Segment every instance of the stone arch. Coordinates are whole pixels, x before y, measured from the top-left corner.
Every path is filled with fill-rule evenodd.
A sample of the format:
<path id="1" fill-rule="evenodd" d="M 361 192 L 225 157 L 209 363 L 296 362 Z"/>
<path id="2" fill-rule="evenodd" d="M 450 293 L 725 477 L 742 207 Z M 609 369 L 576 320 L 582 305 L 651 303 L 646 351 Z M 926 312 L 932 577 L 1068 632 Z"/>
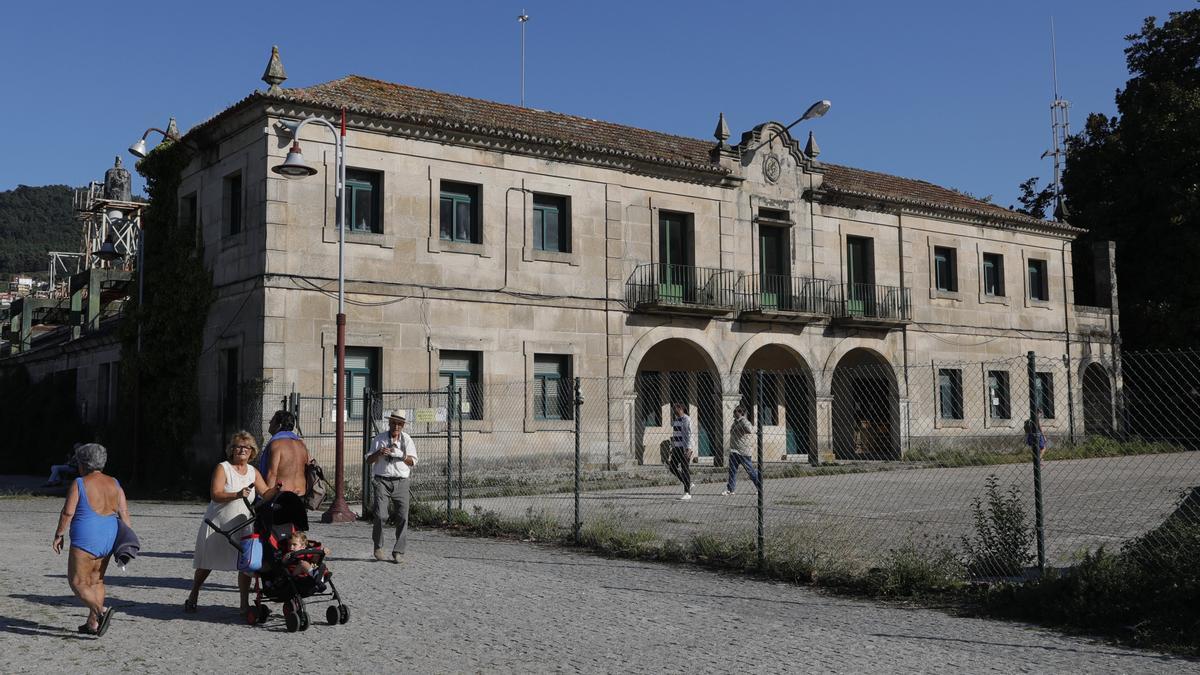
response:
<path id="1" fill-rule="evenodd" d="M 1085 434 L 1110 436 L 1113 432 L 1114 402 L 1112 379 L 1107 368 L 1101 362 L 1093 361 L 1081 367 L 1082 406 Z"/>
<path id="2" fill-rule="evenodd" d="M 674 339 L 689 344 L 700 352 L 715 373 L 727 372 L 722 363 L 720 351 L 702 332 L 693 329 L 665 326 L 661 326 L 652 329 L 638 338 L 627 354 L 623 370 L 626 394 L 635 394 L 635 378 L 647 353 L 662 343 Z"/>
<path id="3" fill-rule="evenodd" d="M 773 459 L 804 455 L 811 459 L 817 456 L 817 408 L 813 373 L 806 360 L 794 349 L 787 345 L 766 341 L 749 353 L 740 353 L 734 364 L 741 366 L 735 373 L 739 400 L 750 412 L 752 421 L 762 415 L 764 434 L 764 457 Z"/>
<path id="4" fill-rule="evenodd" d="M 660 335 L 661 339 L 651 343 L 643 339 L 644 349 L 633 349 L 626 365 L 633 403 L 632 435 L 634 455 L 640 463 L 655 463 L 665 460 L 661 445 L 671 437 L 671 403 L 683 403 L 692 422 L 695 445 L 701 457 L 712 457 L 715 464 L 721 465 L 724 459 L 722 385 L 719 369 L 713 357 L 695 339 L 695 331 L 680 336 Z"/>
<path id="5" fill-rule="evenodd" d="M 837 459 L 895 460 L 901 457 L 901 426 L 898 384 L 894 369 L 884 356 L 875 350 L 863 347 L 855 347 L 844 353 L 837 362 L 831 379 L 833 450 Z"/>

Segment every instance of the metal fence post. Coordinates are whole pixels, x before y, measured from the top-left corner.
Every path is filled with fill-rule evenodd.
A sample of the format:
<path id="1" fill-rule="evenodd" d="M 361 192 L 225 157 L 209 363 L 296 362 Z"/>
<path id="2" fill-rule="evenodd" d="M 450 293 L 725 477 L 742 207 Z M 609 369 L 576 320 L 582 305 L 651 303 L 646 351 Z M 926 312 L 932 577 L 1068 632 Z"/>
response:
<path id="1" fill-rule="evenodd" d="M 370 480 L 370 467 L 365 460 L 366 455 L 370 453 L 373 436 L 375 415 L 374 406 L 375 392 L 369 387 L 365 387 L 363 394 L 363 458 L 362 467 L 360 472 L 362 504 L 362 513 L 365 519 L 370 512 L 372 502 L 370 493 L 371 489 Z"/>
<path id="2" fill-rule="evenodd" d="M 760 570 L 765 568 L 764 508 L 764 498 L 765 482 L 763 458 L 763 417 L 762 413 L 763 389 L 763 371 L 759 370 L 756 374 L 756 399 L 755 403 L 757 439 L 757 466 L 759 473 L 759 488 L 757 492 L 757 545 L 758 563 Z"/>
<path id="3" fill-rule="evenodd" d="M 573 537 L 575 545 L 579 545 L 581 540 L 581 419 L 581 413 L 583 402 L 580 377 L 575 377 L 574 382 L 574 482 L 574 514 Z"/>
<path id="4" fill-rule="evenodd" d="M 447 461 L 446 468 L 446 520 L 450 522 L 452 511 L 452 491 L 453 437 L 453 420 L 452 416 L 455 411 L 454 402 L 454 385 L 452 381 L 446 387 L 447 400 L 446 413 L 446 457 Z"/>
<path id="5" fill-rule="evenodd" d="M 1073 392 L 1073 376 L 1069 356 L 1065 353 L 1062 358 L 1066 373 L 1068 406 L 1069 437 L 1071 445 L 1076 444 L 1075 418 L 1075 414 Z"/>
<path id="6" fill-rule="evenodd" d="M 455 397 L 453 409 L 455 413 L 454 419 L 457 423 L 457 435 L 458 457 L 457 469 L 458 473 L 458 508 L 463 511 L 463 469 L 464 465 L 463 454 L 463 438 L 462 403 L 464 396 L 463 392 L 461 388 L 455 387 Z M 453 383 L 456 376 L 452 375 L 451 378 Z"/>
<path id="7" fill-rule="evenodd" d="M 1036 355 L 1030 350 L 1027 354 L 1027 372 L 1029 395 L 1029 420 L 1026 426 L 1027 435 L 1033 458 L 1035 502 L 1035 521 L 1037 545 L 1037 551 L 1039 574 L 1044 575 L 1046 562 L 1045 557 L 1044 510 L 1042 486 L 1042 460 L 1041 443 L 1042 435 L 1038 415 L 1038 402 L 1043 393 L 1038 385 L 1036 369 Z"/>

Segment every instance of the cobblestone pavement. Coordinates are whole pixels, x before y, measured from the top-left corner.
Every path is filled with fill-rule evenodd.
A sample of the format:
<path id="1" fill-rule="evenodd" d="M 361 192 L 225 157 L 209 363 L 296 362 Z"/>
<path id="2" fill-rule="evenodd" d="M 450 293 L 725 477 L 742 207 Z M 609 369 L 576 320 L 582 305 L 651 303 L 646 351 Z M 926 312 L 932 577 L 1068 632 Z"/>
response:
<path id="1" fill-rule="evenodd" d="M 973 532 L 972 499 L 983 496 L 988 475 L 996 475 L 1002 491 L 1015 484 L 1021 491 L 1030 519 L 1034 513 L 1031 465 L 1022 464 L 950 468 L 927 468 L 772 479 L 766 481 L 766 530 L 799 525 L 843 554 L 876 559 L 877 553 L 929 534 L 953 545 Z M 1053 564 L 1067 564 L 1079 550 L 1104 545 L 1111 549 L 1157 526 L 1175 508 L 1182 490 L 1200 483 L 1200 452 L 1045 462 L 1043 472 L 1048 560 Z M 628 527 L 652 529 L 661 535 L 685 537 L 700 532 L 753 534 L 757 517 L 755 489 L 743 472 L 735 496 L 723 497 L 724 482 L 697 484 L 691 501 L 679 502 L 680 486 L 602 490 L 582 493 L 581 515 L 584 523 L 606 514 Z M 573 520 L 574 496 L 570 493 L 463 500 L 466 509 L 480 508 L 518 517 L 531 512 L 551 514 L 566 526 Z"/>
<path id="2" fill-rule="evenodd" d="M 239 623 L 233 573 L 214 573 L 197 614 L 183 614 L 182 606 L 191 573 L 190 550 L 203 508 L 198 504 L 132 503 L 131 512 L 146 549 L 127 571 L 109 570 L 109 602 L 118 609 L 108 634 L 99 640 L 74 633 L 84 614 L 64 580 L 66 560 L 48 548 L 61 500 L 46 498 L 0 498 L 0 647 L 4 672 L 253 672 L 281 666 L 285 672 L 826 672 L 1200 672 L 1200 662 L 1115 647 L 1013 623 L 954 617 L 937 611 L 896 607 L 834 597 L 809 589 L 718 574 L 691 568 L 605 559 L 529 544 L 450 536 L 423 530 L 411 536 L 407 560 L 400 565 L 371 562 L 368 525 L 314 525 L 312 534 L 332 549 L 331 566 L 353 614 L 347 626 L 328 626 L 318 620 L 306 633 L 288 634 L 277 619 L 255 629 Z"/>

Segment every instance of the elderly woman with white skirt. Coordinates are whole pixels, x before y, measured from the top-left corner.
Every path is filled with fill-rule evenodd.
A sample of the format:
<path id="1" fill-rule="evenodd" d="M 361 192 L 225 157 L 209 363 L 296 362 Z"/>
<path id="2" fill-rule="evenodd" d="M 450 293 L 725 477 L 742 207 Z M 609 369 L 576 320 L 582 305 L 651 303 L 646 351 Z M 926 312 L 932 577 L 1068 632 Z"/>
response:
<path id="1" fill-rule="evenodd" d="M 233 435 L 226 451 L 227 461 L 222 462 L 215 468 L 210 483 L 210 502 L 204 516 L 222 530 L 227 530 L 251 519 L 252 515 L 243 498 L 253 503 L 257 494 L 268 500 L 276 490 L 267 487 L 263 478 L 252 465 L 258 451 L 254 437 L 245 431 L 239 431 Z M 207 523 L 202 522 L 196 540 L 193 563 L 195 570 L 192 589 L 184 604 L 185 612 L 196 612 L 199 590 L 212 570 L 237 571 L 238 550 L 222 535 L 213 530 Z M 243 616 L 249 615 L 250 607 L 249 602 L 250 576 L 239 572 L 240 611 Z"/>

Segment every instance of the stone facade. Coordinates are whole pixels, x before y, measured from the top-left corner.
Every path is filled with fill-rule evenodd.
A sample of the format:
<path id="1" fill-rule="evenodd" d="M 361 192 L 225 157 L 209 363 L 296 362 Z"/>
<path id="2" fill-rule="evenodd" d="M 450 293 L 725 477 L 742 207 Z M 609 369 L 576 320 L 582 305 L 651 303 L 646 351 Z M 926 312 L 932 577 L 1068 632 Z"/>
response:
<path id="1" fill-rule="evenodd" d="M 375 350 L 374 383 L 386 389 L 436 388 L 442 351 L 476 351 L 484 387 L 533 379 L 534 354 L 567 355 L 570 376 L 607 384 L 584 403 L 589 457 L 658 462 L 657 444 L 669 431 L 668 398 L 683 393 L 707 436 L 721 436 L 739 399 L 743 372 L 789 370 L 804 400 L 779 411 L 767 456 L 797 459 L 831 458 L 852 432 L 837 412 L 837 368 L 876 364 L 902 374 L 962 363 L 963 389 L 982 392 L 986 375 L 980 363 L 1024 356 L 1090 358 L 1112 372 L 1115 311 L 1080 311 L 1072 303 L 1071 243 L 1080 231 L 1064 224 L 1037 221 L 958 195 L 952 200 L 921 195 L 937 186 L 829 165 L 807 155 L 778 123 L 758 125 L 735 146 L 709 142 L 711 169 L 639 158 L 615 160 L 596 149 L 537 153 L 513 136 L 461 125 L 454 130 L 368 106 L 350 96 L 347 166 L 377 176 L 378 231 L 347 233 L 345 255 L 349 346 Z M 315 114 L 335 119 L 337 99 L 284 94 L 256 94 L 186 134 L 203 150 L 186 172 L 179 194 L 198 203 L 204 255 L 219 295 L 207 323 L 200 381 L 205 414 L 197 444 L 218 448 L 229 382 L 259 378 L 333 396 L 338 253 L 334 208 L 335 148 L 328 130 L 309 124 L 298 139 L 316 176 L 288 180 L 269 170 L 282 162 L 293 139 L 280 122 Z M 959 420 L 938 419 L 933 376 L 884 381 L 896 438 L 922 433 L 1015 434 L 1023 418 L 1023 364 L 1012 364 L 1012 419 L 990 420 L 981 400 Z M 649 282 L 651 297 L 630 299 L 639 274 L 664 274 L 664 213 L 681 216 L 686 268 L 726 270 L 706 279 L 728 279 L 729 296 L 663 303 L 664 280 Z M 818 282 L 820 306 L 746 309 L 766 297 L 745 284 L 764 269 L 762 236 L 766 227 L 776 227 L 786 277 Z M 467 444 L 487 444 L 500 429 L 534 433 L 563 428 L 562 421 L 534 419 L 528 386 L 524 400 L 488 401 L 480 419 L 466 422 Z M 440 198 L 446 182 L 474 186 L 480 235 L 475 241 L 447 241 L 440 234 Z M 531 231 L 535 194 L 556 196 L 569 214 L 567 251 L 538 250 Z M 932 261 L 939 250 L 953 251 L 954 290 L 939 290 Z M 985 291 L 984 254 L 1003 256 L 1000 293 Z M 229 179 L 240 177 L 240 232 L 230 233 Z M 648 395 L 640 387 L 655 387 L 664 427 L 645 427 Z M 869 244 L 869 272 L 850 270 L 848 247 Z M 846 296 L 854 273 L 868 280 L 877 300 Z M 689 276 L 676 286 L 686 294 L 725 283 Z M 1029 261 L 1043 265 L 1044 287 L 1030 291 Z M 870 321 L 874 302 L 900 311 Z M 787 441 L 788 414 L 807 418 Z M 494 104 L 515 115 L 555 115 Z M 657 135 L 692 147 L 705 142 Z M 1047 429 L 1068 423 L 1062 414 Z"/>

